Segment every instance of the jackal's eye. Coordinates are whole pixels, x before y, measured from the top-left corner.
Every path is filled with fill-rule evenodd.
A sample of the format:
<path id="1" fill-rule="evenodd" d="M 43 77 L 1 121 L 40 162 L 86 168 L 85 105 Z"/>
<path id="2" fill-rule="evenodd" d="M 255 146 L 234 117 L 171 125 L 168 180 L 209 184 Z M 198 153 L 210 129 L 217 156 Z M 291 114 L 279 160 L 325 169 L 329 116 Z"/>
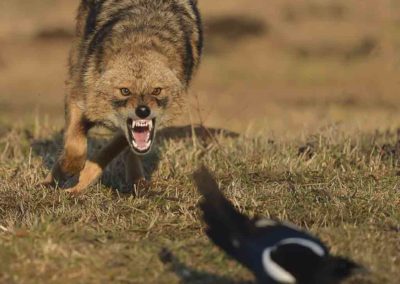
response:
<path id="1" fill-rule="evenodd" d="M 162 90 L 162 88 L 155 88 L 152 93 L 153 96 L 159 96 L 161 94 Z"/>
<path id="2" fill-rule="evenodd" d="M 130 90 L 127 88 L 121 88 L 120 91 L 123 96 L 130 96 L 132 94 Z"/>

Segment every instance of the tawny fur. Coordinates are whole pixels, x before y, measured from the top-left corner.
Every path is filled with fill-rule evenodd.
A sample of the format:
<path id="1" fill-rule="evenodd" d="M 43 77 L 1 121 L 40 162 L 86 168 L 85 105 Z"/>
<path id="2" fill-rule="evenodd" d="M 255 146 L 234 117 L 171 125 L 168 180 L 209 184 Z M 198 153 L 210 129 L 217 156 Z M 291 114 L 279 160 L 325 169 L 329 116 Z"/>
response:
<path id="1" fill-rule="evenodd" d="M 68 89 L 65 102 L 66 120 L 63 151 L 45 182 L 50 185 L 61 183 L 73 175 L 80 175 L 78 184 L 66 190 L 73 193 L 80 193 L 100 177 L 105 167 L 110 162 L 129 145 L 125 119 L 135 116 L 135 109 L 140 105 L 146 105 L 151 109 L 153 117 L 157 117 L 157 124 L 162 124 L 179 104 L 190 83 L 192 77 L 199 64 L 202 50 L 202 35 L 200 15 L 195 0 L 82 0 L 78 10 L 76 35 L 70 55 Z M 103 125 L 115 131 L 115 138 L 91 160 L 87 161 L 87 133 L 94 125 Z M 140 157 L 132 150 L 127 159 L 127 185 L 133 186 L 144 179 Z M 132 94 L 127 97 L 121 94 L 121 88 L 128 88 Z M 157 88 L 162 88 L 161 94 L 155 96 L 153 91 Z"/>

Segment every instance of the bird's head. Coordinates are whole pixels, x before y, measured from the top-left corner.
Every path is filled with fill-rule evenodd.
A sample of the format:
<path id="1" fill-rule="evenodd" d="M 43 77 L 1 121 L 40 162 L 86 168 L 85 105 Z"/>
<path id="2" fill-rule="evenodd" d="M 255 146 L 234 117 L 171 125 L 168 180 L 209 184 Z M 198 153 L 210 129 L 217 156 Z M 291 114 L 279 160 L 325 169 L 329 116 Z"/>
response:
<path id="1" fill-rule="evenodd" d="M 355 274 L 362 273 L 366 273 L 367 271 L 365 268 L 354 262 L 350 260 L 343 257 L 329 256 L 325 260 L 316 274 L 314 283 L 318 283 L 335 284 L 340 283 L 347 278 L 348 278 Z"/>

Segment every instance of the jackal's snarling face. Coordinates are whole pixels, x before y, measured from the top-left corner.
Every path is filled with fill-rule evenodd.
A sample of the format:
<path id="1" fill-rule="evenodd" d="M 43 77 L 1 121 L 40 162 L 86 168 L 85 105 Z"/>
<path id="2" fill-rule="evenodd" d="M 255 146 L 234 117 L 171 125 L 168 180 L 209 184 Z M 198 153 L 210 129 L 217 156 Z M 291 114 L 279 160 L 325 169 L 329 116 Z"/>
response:
<path id="1" fill-rule="evenodd" d="M 150 151 L 155 138 L 156 127 L 166 121 L 170 113 L 174 106 L 179 105 L 179 99 L 185 88 L 173 70 L 168 64 L 166 58 L 159 54 L 147 52 L 142 54 L 128 55 L 124 53 L 117 54 L 111 58 L 105 65 L 106 67 L 101 76 L 96 83 L 96 91 L 89 106 L 97 103 L 97 108 L 101 107 L 103 122 L 119 129 L 123 131 L 133 151 L 138 154 L 145 154 Z"/>

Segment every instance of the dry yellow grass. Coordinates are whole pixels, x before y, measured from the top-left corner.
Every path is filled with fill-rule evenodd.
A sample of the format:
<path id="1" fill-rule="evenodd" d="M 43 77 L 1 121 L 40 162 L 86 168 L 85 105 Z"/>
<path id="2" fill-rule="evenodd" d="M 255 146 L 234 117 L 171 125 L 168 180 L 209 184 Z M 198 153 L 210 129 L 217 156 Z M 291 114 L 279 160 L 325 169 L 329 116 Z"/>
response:
<path id="1" fill-rule="evenodd" d="M 399 283 L 400 220 L 399 161 L 400 153 L 396 131 L 400 124 L 399 97 L 400 5 L 394 1 L 352 0 L 345 1 L 253 0 L 218 1 L 200 0 L 206 27 L 206 43 L 205 58 L 192 89 L 187 110 L 176 124 L 201 121 L 206 125 L 237 131 L 242 137 L 228 138 L 219 135 L 207 142 L 190 138 L 165 139 L 148 162 L 148 170 L 153 169 L 159 153 L 160 160 L 153 176 L 153 186 L 150 192 L 135 196 L 115 193 L 120 181 L 118 161 L 110 168 L 101 184 L 94 186 L 88 194 L 75 199 L 59 191 L 45 190 L 35 185 L 43 178 L 59 147 L 66 61 L 77 0 L 2 0 L 0 6 L 0 282 L 9 283 L 65 282 L 94 283 L 104 282 L 133 283 L 232 283 L 251 279 L 250 275 L 211 245 L 202 232 L 196 205 L 198 197 L 189 177 L 201 161 L 214 170 L 228 196 L 246 213 L 278 217 L 308 228 L 327 242 L 335 252 L 353 257 L 371 269 L 372 276 L 351 283 Z M 166 267 L 156 257 L 163 246 L 171 249 L 182 262 L 178 267 Z"/>
<path id="2" fill-rule="evenodd" d="M 355 279 L 348 283 L 396 283 L 400 281 L 398 270 L 400 263 L 399 255 L 400 201 L 398 162 L 400 155 L 396 134 L 382 133 L 346 135 L 338 128 L 329 128 L 305 139 L 286 142 L 263 138 L 227 137 L 223 134 L 216 134 L 209 140 L 199 133 L 195 138 L 188 136 L 190 129 L 174 129 L 146 161 L 148 173 L 152 173 L 153 184 L 150 190 L 138 192 L 136 196 L 115 191 L 121 187 L 121 163 L 117 160 L 104 176 L 102 183 L 92 187 L 86 194 L 76 198 L 71 197 L 59 190 L 44 189 L 36 185 L 45 176 L 46 166 L 53 162 L 61 141 L 59 134 L 51 135 L 54 131 L 43 126 L 35 133 L 33 129 L 3 130 L 0 139 L 0 227 L 0 283 L 62 283 L 74 281 L 80 283 L 116 282 L 122 283 L 234 283 L 252 279 L 247 272 L 228 259 L 207 240 L 203 232 L 199 213 L 196 207 L 199 197 L 190 178 L 192 172 L 203 162 L 214 171 L 225 192 L 240 209 L 250 215 L 262 215 L 291 221 L 310 230 L 321 237 L 336 253 L 352 257 L 370 269 L 372 273 L 367 278 Z M 165 247 L 172 250 L 182 263 L 171 267 L 163 265 L 157 254 Z M 101 136 L 92 138 L 91 149 L 101 146 Z"/>

